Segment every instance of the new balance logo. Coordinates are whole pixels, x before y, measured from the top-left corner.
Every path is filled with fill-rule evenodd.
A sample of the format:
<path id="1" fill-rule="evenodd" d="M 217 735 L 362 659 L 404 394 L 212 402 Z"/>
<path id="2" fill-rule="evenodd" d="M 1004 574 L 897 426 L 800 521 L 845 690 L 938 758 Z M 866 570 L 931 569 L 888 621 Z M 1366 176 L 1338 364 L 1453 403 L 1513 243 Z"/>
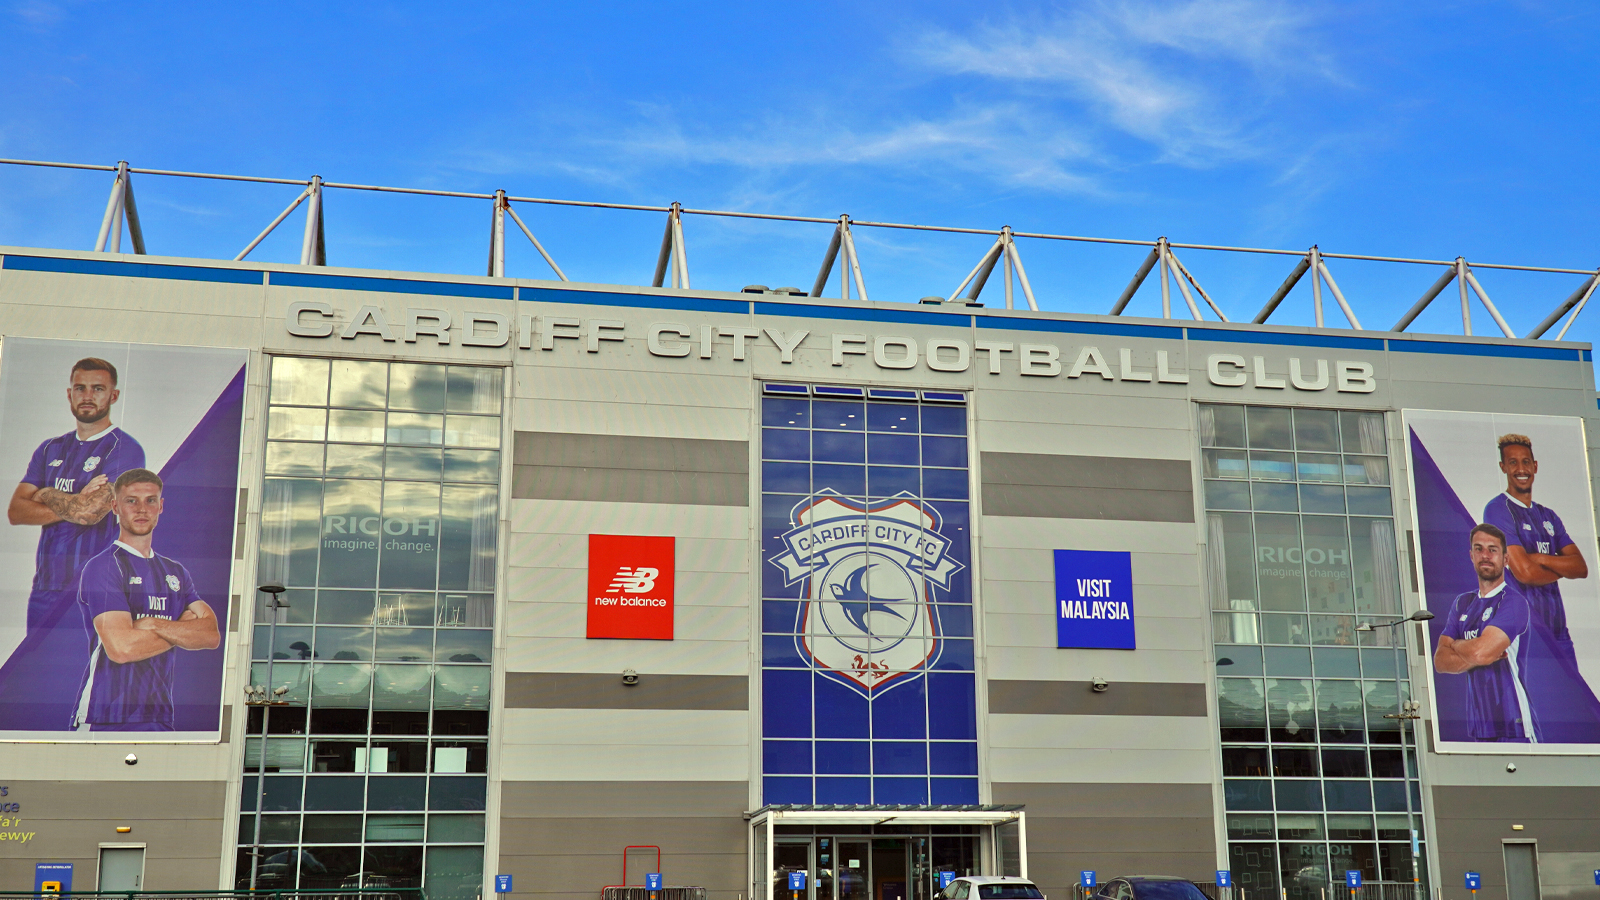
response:
<path id="1" fill-rule="evenodd" d="M 128 583 L 130 585 L 142 585 L 142 576 L 130 576 Z"/>
<path id="2" fill-rule="evenodd" d="M 659 573 L 659 569 L 647 567 L 634 568 L 623 566 L 618 570 L 605 593 L 614 594 L 621 592 L 634 593 L 642 593 L 650 591 L 654 586 Z"/>

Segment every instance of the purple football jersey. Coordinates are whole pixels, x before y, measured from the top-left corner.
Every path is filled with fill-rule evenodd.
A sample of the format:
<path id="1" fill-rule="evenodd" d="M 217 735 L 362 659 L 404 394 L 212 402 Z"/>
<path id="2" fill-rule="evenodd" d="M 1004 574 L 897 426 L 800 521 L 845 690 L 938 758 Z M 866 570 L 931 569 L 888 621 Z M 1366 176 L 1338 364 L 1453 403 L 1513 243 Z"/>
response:
<path id="1" fill-rule="evenodd" d="M 96 651 L 91 658 L 92 683 L 85 721 L 95 725 L 142 723 L 172 726 L 175 714 L 172 695 L 176 650 L 170 650 L 144 660 L 117 664 L 105 656 L 94 628 L 94 618 L 106 612 L 128 612 L 134 620 L 153 617 L 177 621 L 191 604 L 201 600 L 184 565 L 158 554 L 146 558 L 118 540 L 84 564 L 77 598 Z"/>
<path id="2" fill-rule="evenodd" d="M 145 467 L 145 456 L 141 445 L 119 428 L 111 428 L 88 440 L 81 440 L 72 432 L 43 442 L 34 452 L 22 482 L 39 487 L 52 487 L 67 493 L 79 493 L 95 475 L 104 474 L 111 482 L 128 469 Z M 86 559 L 105 549 L 116 537 L 119 529 L 114 516 L 109 514 L 98 523 L 88 526 L 62 521 L 43 526 L 38 545 L 33 586 L 35 591 L 70 589 Z"/>
<path id="3" fill-rule="evenodd" d="M 1497 627 L 1511 639 L 1505 658 L 1467 670 L 1466 710 L 1469 735 L 1476 740 L 1537 741 L 1537 731 L 1531 712 L 1524 680 L 1527 669 L 1529 642 L 1526 637 L 1531 625 L 1528 601 L 1507 581 L 1485 598 L 1475 591 L 1461 594 L 1455 599 L 1441 634 L 1458 641 L 1476 639 L 1490 626 Z"/>

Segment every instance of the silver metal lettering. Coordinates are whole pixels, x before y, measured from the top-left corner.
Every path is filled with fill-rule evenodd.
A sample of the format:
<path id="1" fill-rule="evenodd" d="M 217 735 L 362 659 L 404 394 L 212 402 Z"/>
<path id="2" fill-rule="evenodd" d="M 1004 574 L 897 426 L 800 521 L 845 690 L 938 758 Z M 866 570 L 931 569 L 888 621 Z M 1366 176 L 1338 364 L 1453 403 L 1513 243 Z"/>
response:
<path id="1" fill-rule="evenodd" d="M 317 321 L 308 324 L 302 323 L 302 314 L 310 312 L 326 318 L 331 317 L 334 311 L 330 304 L 318 302 L 299 301 L 288 304 L 285 321 L 287 333 L 302 337 L 327 337 L 332 334 L 333 326 L 331 322 Z"/>

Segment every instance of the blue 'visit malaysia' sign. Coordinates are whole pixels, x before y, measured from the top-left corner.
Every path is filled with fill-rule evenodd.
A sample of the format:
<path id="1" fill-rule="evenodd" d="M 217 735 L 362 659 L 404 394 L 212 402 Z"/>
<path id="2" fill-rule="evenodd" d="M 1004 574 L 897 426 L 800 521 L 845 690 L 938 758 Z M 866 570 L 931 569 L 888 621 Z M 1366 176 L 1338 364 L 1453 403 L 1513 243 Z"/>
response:
<path id="1" fill-rule="evenodd" d="M 1059 648 L 1136 649 L 1131 570 L 1131 553 L 1127 551 L 1086 551 L 1058 549 L 1054 551 L 1056 586 L 1056 608 Z"/>

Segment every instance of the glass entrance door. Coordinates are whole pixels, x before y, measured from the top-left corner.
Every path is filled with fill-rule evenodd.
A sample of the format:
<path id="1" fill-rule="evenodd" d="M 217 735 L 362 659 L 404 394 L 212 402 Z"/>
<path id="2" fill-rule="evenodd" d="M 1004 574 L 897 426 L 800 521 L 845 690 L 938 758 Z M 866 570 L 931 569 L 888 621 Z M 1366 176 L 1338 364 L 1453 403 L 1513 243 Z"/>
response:
<path id="1" fill-rule="evenodd" d="M 872 870 L 873 900 L 909 900 L 908 881 L 907 840 L 903 838 L 876 838 L 871 842 L 872 852 Z"/>
<path id="2" fill-rule="evenodd" d="M 802 841 L 779 841 L 774 844 L 771 895 L 772 900 L 809 900 L 813 897 L 822 898 L 822 894 L 814 893 L 816 880 L 812 873 L 812 841 L 807 839 Z M 807 891 L 801 892 L 798 898 L 788 887 L 789 874 L 793 872 L 801 872 L 807 875 Z"/>
<path id="3" fill-rule="evenodd" d="M 873 900 L 870 877 L 870 841 L 838 839 L 837 885 L 838 891 L 837 900 Z"/>

